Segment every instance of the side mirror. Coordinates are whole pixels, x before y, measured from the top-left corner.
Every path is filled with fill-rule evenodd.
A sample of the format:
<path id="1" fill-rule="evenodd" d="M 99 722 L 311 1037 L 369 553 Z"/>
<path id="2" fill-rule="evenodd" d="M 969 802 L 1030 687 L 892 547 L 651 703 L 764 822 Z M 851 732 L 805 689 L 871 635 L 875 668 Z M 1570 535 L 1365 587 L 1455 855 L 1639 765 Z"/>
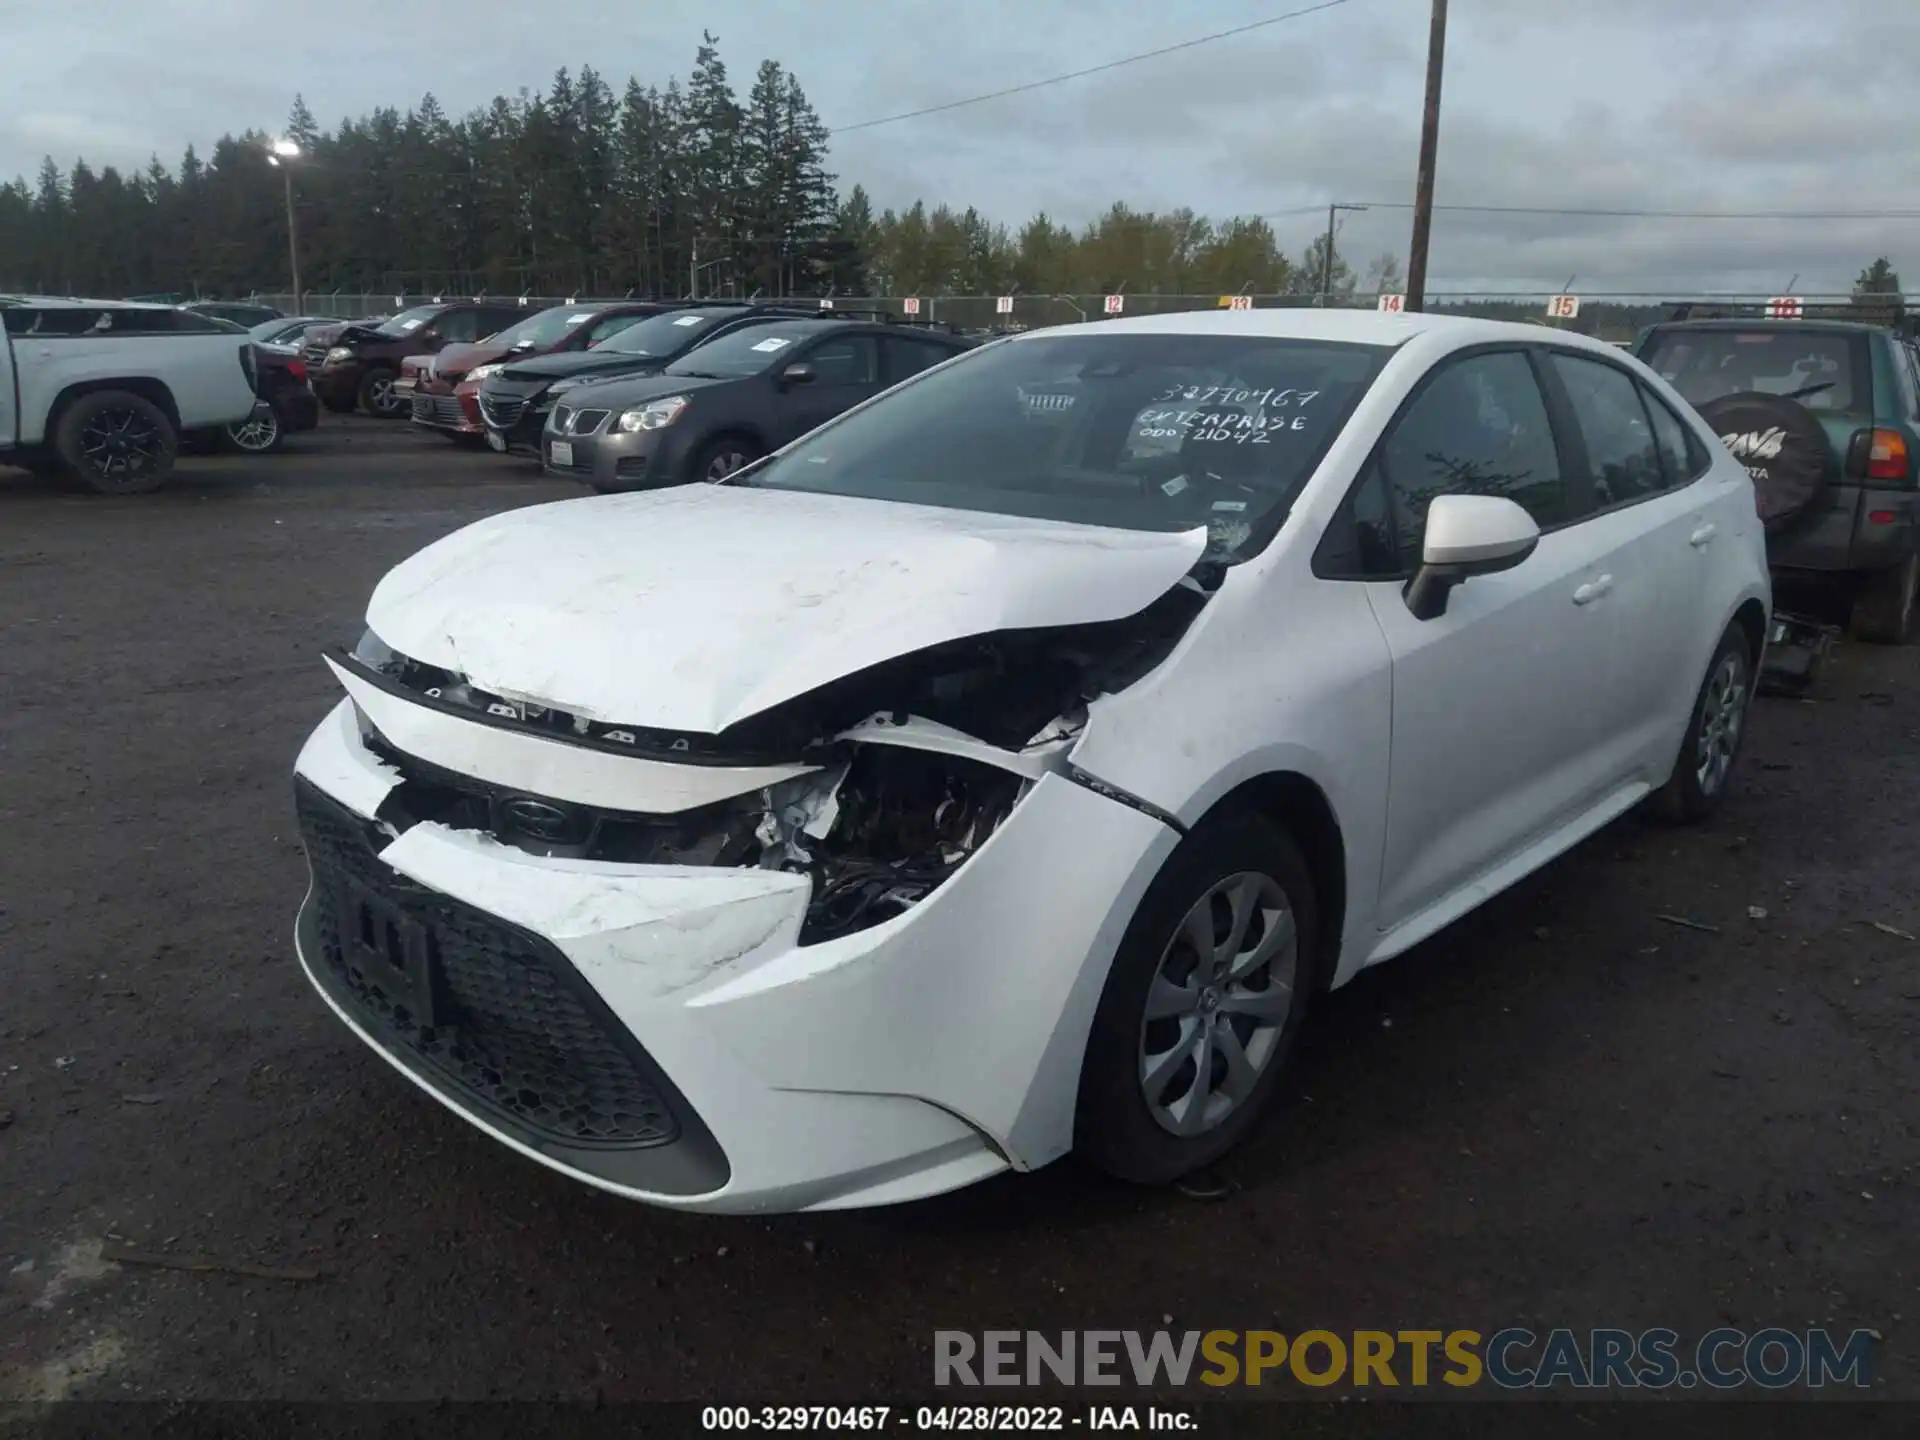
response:
<path id="1" fill-rule="evenodd" d="M 817 374 L 813 366 L 805 362 L 796 362 L 787 366 L 781 373 L 781 380 L 784 385 L 797 385 L 813 383 L 817 379 Z"/>
<path id="2" fill-rule="evenodd" d="M 1429 505 L 1423 536 L 1422 563 L 1405 590 L 1406 603 L 1416 620 L 1432 620 L 1445 613 L 1451 590 L 1473 577 L 1512 569 L 1525 561 L 1539 544 L 1539 527 L 1521 506 L 1501 496 L 1441 495 Z"/>

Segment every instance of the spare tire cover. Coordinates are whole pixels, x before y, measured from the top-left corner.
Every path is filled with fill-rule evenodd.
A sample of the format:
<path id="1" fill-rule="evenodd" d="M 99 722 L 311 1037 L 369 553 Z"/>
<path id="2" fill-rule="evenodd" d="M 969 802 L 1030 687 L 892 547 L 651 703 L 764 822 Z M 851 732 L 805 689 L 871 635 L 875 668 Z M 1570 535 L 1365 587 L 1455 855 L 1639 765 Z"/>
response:
<path id="1" fill-rule="evenodd" d="M 1742 392 L 1701 404 L 1698 411 L 1737 459 L 1747 469 L 1756 487 L 1758 512 L 1768 533 L 1779 532 L 1807 513 L 1837 476 L 1839 464 L 1825 430 L 1809 410 L 1789 398 L 1757 392 Z"/>

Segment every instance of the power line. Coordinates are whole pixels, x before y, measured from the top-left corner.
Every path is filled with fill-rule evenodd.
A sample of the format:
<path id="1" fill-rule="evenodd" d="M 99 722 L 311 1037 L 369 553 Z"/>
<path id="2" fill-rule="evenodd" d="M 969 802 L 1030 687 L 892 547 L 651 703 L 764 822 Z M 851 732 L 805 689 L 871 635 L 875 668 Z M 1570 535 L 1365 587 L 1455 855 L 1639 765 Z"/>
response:
<path id="1" fill-rule="evenodd" d="M 1783 220 L 1828 221 L 1920 219 L 1920 209 L 1858 211 L 1695 211 L 1652 209 L 1505 206 L 1481 205 L 1435 205 L 1435 212 L 1601 218 L 1664 218 L 1710 220 Z M 1351 209 L 1407 210 L 1414 208 L 1410 202 L 1387 202 L 1374 201 L 1342 206 Z M 1269 212 L 1255 218 L 1273 218 L 1306 213 L 1320 213 L 1324 205 Z"/>
<path id="2" fill-rule="evenodd" d="M 1335 8 L 1349 0 L 1323 0 L 1317 4 L 1108 62 L 983 94 L 839 127 L 829 127 L 835 136 L 961 108 L 1032 91 L 1220 41 Z"/>

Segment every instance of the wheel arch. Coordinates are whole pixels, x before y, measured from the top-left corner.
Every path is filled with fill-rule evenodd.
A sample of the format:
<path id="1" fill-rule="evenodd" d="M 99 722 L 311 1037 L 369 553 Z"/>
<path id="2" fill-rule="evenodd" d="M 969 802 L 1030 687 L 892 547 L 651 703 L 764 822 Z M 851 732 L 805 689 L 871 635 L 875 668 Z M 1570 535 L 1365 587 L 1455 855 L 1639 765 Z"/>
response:
<path id="1" fill-rule="evenodd" d="M 182 429 L 179 409 L 170 388 L 158 378 L 143 376 L 90 379 L 75 382 L 63 388 L 49 408 L 45 430 L 50 440 L 63 416 L 77 400 L 91 394 L 119 391 L 133 394 L 154 404 L 165 416 L 177 435 Z"/>
<path id="2" fill-rule="evenodd" d="M 1321 784 L 1298 770 L 1269 770 L 1241 781 L 1209 807 L 1192 828 L 1196 829 L 1223 813 L 1247 810 L 1285 829 L 1299 845 L 1311 875 L 1319 908 L 1320 939 L 1311 961 L 1314 988 L 1329 989 L 1338 971 L 1349 896 L 1347 842 L 1335 809 Z"/>
<path id="3" fill-rule="evenodd" d="M 1757 674 L 1767 639 L 1767 609 L 1758 597 L 1748 597 L 1736 609 L 1729 624 L 1738 627 L 1746 637 Z"/>

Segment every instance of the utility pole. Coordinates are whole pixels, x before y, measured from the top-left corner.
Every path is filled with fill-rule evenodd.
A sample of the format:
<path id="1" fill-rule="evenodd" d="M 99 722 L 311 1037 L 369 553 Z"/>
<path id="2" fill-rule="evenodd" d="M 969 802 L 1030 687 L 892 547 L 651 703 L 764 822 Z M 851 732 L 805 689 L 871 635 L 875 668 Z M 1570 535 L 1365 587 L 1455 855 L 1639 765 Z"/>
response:
<path id="1" fill-rule="evenodd" d="M 1447 0 L 1432 0 L 1428 62 L 1412 231 L 1404 309 L 1418 313 L 1424 306 L 1435 184 L 1447 10 Z"/>
<path id="2" fill-rule="evenodd" d="M 697 235 L 690 239 L 690 266 L 689 277 L 690 281 L 689 298 L 695 299 L 699 298 L 699 276 L 698 243 Z"/>

